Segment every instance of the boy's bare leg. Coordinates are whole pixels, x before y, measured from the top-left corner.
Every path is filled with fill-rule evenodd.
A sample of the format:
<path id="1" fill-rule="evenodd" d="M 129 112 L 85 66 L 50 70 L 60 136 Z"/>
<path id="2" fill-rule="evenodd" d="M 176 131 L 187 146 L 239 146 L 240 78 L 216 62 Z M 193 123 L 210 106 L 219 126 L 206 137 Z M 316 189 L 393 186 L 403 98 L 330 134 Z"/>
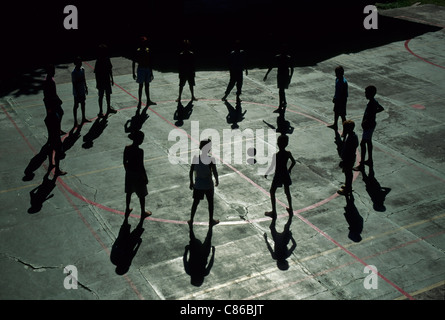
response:
<path id="1" fill-rule="evenodd" d="M 291 216 L 292 214 L 293 216 L 293 211 L 292 200 L 290 192 L 289 186 L 284 186 L 286 196 L 288 201 L 289 207 L 288 206 L 287 210 Z"/>
<path id="2" fill-rule="evenodd" d="M 128 218 L 130 213 L 130 212 L 134 209 L 130 208 L 131 197 L 131 193 L 127 193 L 126 196 L 126 205 L 125 214 L 125 218 Z"/>
<path id="3" fill-rule="evenodd" d="M 198 100 L 194 95 L 194 89 L 192 85 L 188 86 L 190 87 L 191 97 L 191 101 L 198 101 Z"/>
<path id="4" fill-rule="evenodd" d="M 181 100 L 183 90 L 183 86 L 180 86 L 179 89 L 179 94 L 177 100 L 176 98 L 176 102 L 180 102 Z"/>
<path id="5" fill-rule="evenodd" d="M 152 105 L 156 105 L 156 103 L 152 101 L 151 102 L 150 95 L 150 88 L 149 83 L 146 83 L 145 86 L 145 91 L 147 100 L 147 104 L 145 105 L 149 106 Z"/>
<path id="6" fill-rule="evenodd" d="M 193 224 L 194 217 L 199 203 L 201 201 L 198 199 L 194 199 L 191 210 L 191 217 L 189 221 L 188 219 L 188 224 L 191 225 Z"/>
<path id="7" fill-rule="evenodd" d="M 141 221 L 146 220 L 144 219 L 152 215 L 153 214 L 149 211 L 146 211 L 145 208 L 145 197 L 141 197 L 139 198 L 141 210 L 141 218 L 140 216 Z"/>
<path id="8" fill-rule="evenodd" d="M 274 186 L 272 186 L 270 190 L 270 195 L 272 207 L 272 211 L 269 211 L 264 214 L 272 218 L 276 217 L 277 213 L 276 212 L 276 200 L 275 196 L 276 190 L 277 188 Z"/>
<path id="9" fill-rule="evenodd" d="M 137 107 L 139 109 L 141 108 L 142 100 L 141 101 L 142 97 L 143 85 L 142 83 L 139 84 L 138 93 L 138 99 L 139 99 Z"/>
<path id="10" fill-rule="evenodd" d="M 214 208 L 214 204 L 213 197 L 207 197 L 208 202 L 209 218 L 209 225 L 213 226 L 219 223 L 220 222 L 219 220 L 215 220 L 213 217 Z"/>
<path id="11" fill-rule="evenodd" d="M 85 105 L 85 102 L 82 102 L 81 104 L 82 120 L 82 124 L 88 122 L 92 122 L 86 118 L 85 107 L 86 103 Z"/>
<path id="12" fill-rule="evenodd" d="M 73 107 L 73 113 L 74 123 L 74 127 L 77 127 L 78 125 L 77 117 L 78 103 L 75 103 Z"/>

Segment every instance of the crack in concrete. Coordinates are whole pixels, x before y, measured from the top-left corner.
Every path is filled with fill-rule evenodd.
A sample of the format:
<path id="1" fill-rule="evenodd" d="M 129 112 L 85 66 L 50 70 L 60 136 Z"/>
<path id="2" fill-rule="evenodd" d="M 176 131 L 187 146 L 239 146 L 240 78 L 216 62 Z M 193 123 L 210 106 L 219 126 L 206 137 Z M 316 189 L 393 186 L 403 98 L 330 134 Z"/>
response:
<path id="1" fill-rule="evenodd" d="M 25 270 L 26 269 L 30 268 L 33 271 L 38 272 L 42 272 L 47 270 L 45 269 L 63 269 L 64 266 L 60 265 L 61 266 L 47 266 L 37 265 L 27 262 L 22 259 L 11 255 L 6 253 L 1 253 L 1 255 L 5 256 L 9 259 L 19 263 L 25 266 Z"/>

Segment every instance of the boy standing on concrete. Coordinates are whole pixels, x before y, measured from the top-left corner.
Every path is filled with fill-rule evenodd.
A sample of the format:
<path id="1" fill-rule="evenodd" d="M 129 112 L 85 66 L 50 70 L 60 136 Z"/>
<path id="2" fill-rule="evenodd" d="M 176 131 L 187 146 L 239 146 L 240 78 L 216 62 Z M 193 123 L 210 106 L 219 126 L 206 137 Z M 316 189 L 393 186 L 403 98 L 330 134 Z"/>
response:
<path id="1" fill-rule="evenodd" d="M 183 49 L 179 55 L 179 95 L 175 102 L 180 102 L 184 86 L 186 82 L 188 82 L 191 94 L 191 101 L 198 101 L 194 95 L 195 77 L 195 68 L 194 53 L 190 50 L 191 42 L 188 40 L 183 40 Z"/>
<path id="2" fill-rule="evenodd" d="M 213 219 L 214 201 L 214 187 L 218 187 L 219 183 L 218 174 L 215 163 L 215 158 L 208 156 L 211 148 L 211 139 L 200 141 L 200 147 L 201 152 L 200 156 L 195 156 L 193 159 L 189 174 L 190 180 L 190 189 L 193 190 L 193 199 L 194 199 L 191 210 L 191 218 L 187 224 L 192 225 L 199 202 L 206 196 L 208 202 L 209 218 L 209 225 L 213 226 L 219 223 L 219 220 Z M 215 184 L 213 183 L 212 174 L 215 179 Z M 193 179 L 195 176 L 195 182 Z"/>
<path id="3" fill-rule="evenodd" d="M 355 163 L 356 159 L 356 152 L 358 145 L 358 138 L 354 132 L 355 126 L 354 121 L 350 120 L 346 120 L 343 124 L 343 134 L 344 138 L 342 150 L 340 154 L 342 161 L 341 160 L 340 165 L 345 175 L 345 184 L 337 192 L 338 194 L 343 195 L 348 195 L 352 193 L 353 167 Z"/>
<path id="4" fill-rule="evenodd" d="M 285 111 L 287 104 L 285 93 L 285 90 L 288 89 L 294 70 L 291 63 L 291 57 L 287 53 L 287 46 L 283 44 L 281 50 L 281 52 L 274 57 L 274 64 L 277 68 L 277 86 L 279 90 L 279 109 L 273 112 L 278 112 Z M 263 81 L 266 81 L 268 75 L 274 67 L 271 66 L 268 70 L 266 74 L 263 79 Z"/>
<path id="5" fill-rule="evenodd" d="M 240 40 L 236 40 L 234 50 L 230 52 L 229 59 L 229 65 L 230 79 L 224 95 L 222 98 L 222 101 L 226 101 L 228 96 L 235 85 L 237 90 L 236 93 L 236 99 L 237 103 L 241 102 L 240 96 L 242 92 L 243 80 L 243 70 L 245 69 L 246 76 L 248 75 L 248 71 L 245 67 L 245 54 L 244 50 L 241 50 Z"/>
<path id="6" fill-rule="evenodd" d="M 73 114 L 74 118 L 74 127 L 78 127 L 77 116 L 77 112 L 79 105 L 81 106 L 82 118 L 81 124 L 88 122 L 92 122 L 86 118 L 85 113 L 85 107 L 86 95 L 88 94 L 88 90 L 86 81 L 85 76 L 85 71 L 82 65 L 82 61 L 80 57 L 76 57 L 75 62 L 74 60 L 75 67 L 73 70 L 71 75 L 72 77 L 73 92 L 74 100 Z"/>
<path id="7" fill-rule="evenodd" d="M 150 50 L 148 46 L 148 39 L 142 36 L 140 45 L 136 51 L 136 55 L 133 61 L 132 66 L 133 77 L 139 85 L 138 94 L 139 101 L 137 107 L 140 110 L 142 102 L 142 91 L 145 84 L 145 90 L 147 101 L 146 106 L 155 105 L 157 104 L 152 101 L 151 102 L 149 89 L 150 83 L 154 78 L 152 68 L 151 54 Z M 136 63 L 138 64 L 137 69 L 137 76 L 135 71 L 136 69 Z"/>
<path id="8" fill-rule="evenodd" d="M 105 44 L 101 44 L 99 47 L 98 58 L 95 65 L 94 71 L 96 79 L 96 87 L 98 90 L 98 96 L 99 112 L 98 117 L 103 117 L 103 99 L 105 94 L 107 106 L 106 116 L 107 115 L 118 112 L 113 108 L 111 106 L 111 101 L 112 87 L 114 84 L 112 69 L 113 68 L 107 51 L 109 50 Z"/>
<path id="9" fill-rule="evenodd" d="M 372 136 L 376 126 L 376 114 L 384 111 L 384 108 L 375 100 L 375 96 L 377 92 L 376 86 L 368 86 L 365 90 L 365 96 L 369 101 L 365 110 L 361 125 L 363 130 L 362 140 L 360 144 L 361 152 L 361 157 L 360 164 L 353 169 L 356 171 L 360 171 L 364 170 L 364 165 L 372 166 L 373 162 L 372 151 L 373 151 Z M 368 160 L 365 160 L 366 152 L 368 150 Z"/>
<path id="10" fill-rule="evenodd" d="M 148 182 L 146 171 L 144 167 L 144 151 L 140 147 L 144 139 L 144 133 L 141 131 L 134 131 L 128 136 L 134 143 L 124 148 L 123 164 L 125 169 L 125 185 L 126 201 L 125 218 L 127 218 L 132 210 L 130 206 L 131 197 L 133 193 L 136 193 L 139 199 L 141 211 L 141 221 L 142 221 L 153 213 L 145 210 L 145 198 L 148 194 L 147 186 Z"/>
<path id="11" fill-rule="evenodd" d="M 288 136 L 282 134 L 278 137 L 277 142 L 279 149 L 279 151 L 274 155 L 272 164 L 265 174 L 265 179 L 271 170 L 275 169 L 274 177 L 271 185 L 270 194 L 272 207 L 272 211 L 264 213 L 265 215 L 270 217 L 274 219 L 277 215 L 276 208 L 276 201 L 275 194 L 278 187 L 284 186 L 284 189 L 289 205 L 287 209 L 290 215 L 293 215 L 292 200 L 289 187 L 292 183 L 290 175 L 292 169 L 296 163 L 290 151 L 285 150 L 288 144 L 289 139 Z M 287 168 L 287 163 L 290 159 L 291 163 L 290 168 Z"/>
<path id="12" fill-rule="evenodd" d="M 344 76 L 344 69 L 342 66 L 338 66 L 335 70 L 336 77 L 335 86 L 335 94 L 333 99 L 334 107 L 333 112 L 334 110 L 334 123 L 328 127 L 337 130 L 338 126 L 338 118 L 341 117 L 343 123 L 346 119 L 346 107 L 348 95 L 348 83 Z"/>

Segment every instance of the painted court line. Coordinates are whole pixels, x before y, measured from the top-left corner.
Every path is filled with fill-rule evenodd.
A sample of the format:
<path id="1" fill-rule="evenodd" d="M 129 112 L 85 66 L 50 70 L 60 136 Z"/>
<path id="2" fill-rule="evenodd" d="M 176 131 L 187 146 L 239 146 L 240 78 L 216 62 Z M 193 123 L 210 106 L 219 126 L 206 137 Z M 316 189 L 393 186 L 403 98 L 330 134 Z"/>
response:
<path id="1" fill-rule="evenodd" d="M 64 183 L 59 176 L 57 179 L 57 185 L 58 189 L 59 189 L 76 212 L 84 224 L 96 240 L 108 255 L 110 255 L 110 251 L 101 239 L 100 237 L 94 230 L 86 219 L 82 214 L 76 204 L 72 200 L 67 193 L 65 188 L 63 185 Z M 27 138 L 3 106 L 4 105 L 0 105 L 1 108 L 22 138 L 34 154 L 37 154 L 35 148 L 31 144 Z M 144 300 L 144 298 L 126 273 L 123 277 L 130 286 L 139 299 Z"/>
<path id="2" fill-rule="evenodd" d="M 317 227 L 308 220 L 299 214 L 298 212 L 293 213 L 300 219 L 328 240 L 333 243 L 340 248 L 358 262 L 359 262 L 365 266 L 368 266 L 368 264 L 343 246 L 330 236 L 326 233 Z M 379 277 L 389 284 L 403 295 L 410 299 L 414 299 L 409 294 L 392 282 L 379 272 L 375 272 Z M 269 194 L 267 191 L 237 170 L 229 165 L 228 166 L 230 167 L 242 177 L 258 189 L 261 193 Z M 172 126 L 176 128 L 177 127 L 158 113 L 154 111 L 149 107 L 148 109 L 152 111 L 162 119 Z M 128 91 L 119 86 L 123 91 L 128 92 Z M 128 93 L 133 97 L 136 98 L 132 94 Z M 281 202 L 280 205 L 284 205 Z"/>
<path id="3" fill-rule="evenodd" d="M 445 69 L 445 67 L 432 62 L 426 59 L 415 53 L 410 49 L 409 44 L 412 39 L 409 39 L 405 41 L 404 45 L 407 51 L 414 56 L 427 63 L 440 68 Z"/>
<path id="4" fill-rule="evenodd" d="M 322 235 L 329 240 L 335 244 L 341 249 L 351 255 L 355 260 L 363 264 L 365 263 L 351 253 L 344 247 L 339 244 L 333 239 L 321 230 L 314 225 L 310 223 L 307 219 L 305 219 L 297 213 L 297 216 L 304 222 L 313 228 Z M 225 165 L 227 165 L 233 170 L 246 180 L 256 187 L 258 190 L 266 194 L 270 194 L 254 182 L 249 178 L 244 175 L 240 172 L 231 166 L 227 164 Z M 148 108 L 162 119 L 171 125 L 175 127 L 171 122 L 151 108 Z M 131 96 L 136 99 L 136 98 L 127 91 L 118 85 L 116 85 Z M 382 275 L 378 275 L 384 279 Z M 317 121 L 323 122 L 322 121 L 317 119 Z M 403 291 L 398 290 L 404 294 Z M 65 187 L 66 185 L 67 184 L 62 185 Z M 389 283 L 387 279 L 385 280 Z"/>
<path id="5" fill-rule="evenodd" d="M 196 292 L 187 295 L 178 299 L 185 300 L 198 297 L 205 294 L 236 284 L 253 279 L 254 278 L 266 275 L 278 271 L 275 266 L 265 270 L 242 276 L 236 279 Z M 358 243 L 351 243 L 344 246 L 346 247 L 357 246 L 370 241 L 404 230 L 445 217 L 445 213 L 432 217 L 432 218 L 419 221 L 390 230 L 364 239 Z M 327 255 L 339 250 L 341 249 L 337 247 L 309 256 L 290 261 L 289 265 L 308 261 L 319 257 Z M 320 272 L 296 281 L 292 283 L 294 285 L 303 281 L 343 268 L 355 263 L 356 261 L 327 269 Z M 387 253 L 387 250 L 374 254 L 373 258 L 381 254 Z M 272 292 L 269 289 L 262 294 L 257 294 L 258 297 Z M 445 232 L 439 232 L 439 234 L 435 233 L 434 236 L 437 236 Z M 423 236 L 423 238 L 419 238 L 419 241 L 428 238 Z M 414 244 L 411 240 L 408 244 Z M 401 298 L 407 299 L 406 295 Z M 285 289 L 281 288 L 274 291 Z M 366 257 L 362 259 L 367 259 L 370 257 Z M 427 237 L 432 237 L 431 235 Z"/>

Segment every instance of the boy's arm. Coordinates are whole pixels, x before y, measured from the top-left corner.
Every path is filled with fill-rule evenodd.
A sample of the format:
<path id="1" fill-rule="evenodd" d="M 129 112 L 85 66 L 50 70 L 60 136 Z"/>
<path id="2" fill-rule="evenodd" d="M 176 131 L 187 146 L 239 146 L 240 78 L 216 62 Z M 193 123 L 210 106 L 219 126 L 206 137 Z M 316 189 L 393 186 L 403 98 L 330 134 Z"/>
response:
<path id="1" fill-rule="evenodd" d="M 192 164 L 190 168 L 189 177 L 190 181 L 190 185 L 189 187 L 192 191 L 194 186 L 193 181 L 193 176 L 194 168 L 194 164 Z"/>
<path id="2" fill-rule="evenodd" d="M 292 154 L 291 153 L 290 151 L 289 154 L 289 158 L 291 161 L 291 165 L 288 170 L 289 172 L 289 174 L 294 166 L 295 166 L 296 162 Z"/>
<path id="3" fill-rule="evenodd" d="M 217 170 L 216 166 L 212 161 L 210 164 L 210 167 L 212 171 L 213 175 L 215 179 L 215 186 L 217 187 L 219 184 L 219 179 Z"/>
<path id="4" fill-rule="evenodd" d="M 88 88 L 85 75 L 85 71 L 83 71 L 82 75 L 82 79 L 85 89 L 85 93 L 88 94 Z"/>
<path id="5" fill-rule="evenodd" d="M 376 112 L 376 113 L 380 113 L 380 112 L 384 111 L 384 109 L 377 101 Z"/>
<path id="6" fill-rule="evenodd" d="M 134 59 L 132 62 L 132 69 L 133 79 L 136 79 L 135 68 L 136 63 Z"/>
<path id="7" fill-rule="evenodd" d="M 127 151 L 125 148 L 123 156 L 123 165 L 125 169 L 126 171 L 127 169 L 127 162 L 128 164 L 127 155 Z"/>
<path id="8" fill-rule="evenodd" d="M 273 68 L 271 66 L 266 73 L 266 74 L 263 79 L 263 81 L 266 81 L 267 79 L 268 74 L 270 73 Z"/>
<path id="9" fill-rule="evenodd" d="M 110 75 L 111 83 L 112 87 L 114 85 L 114 81 L 112 69 L 110 69 L 110 74 L 109 72 Z"/>

